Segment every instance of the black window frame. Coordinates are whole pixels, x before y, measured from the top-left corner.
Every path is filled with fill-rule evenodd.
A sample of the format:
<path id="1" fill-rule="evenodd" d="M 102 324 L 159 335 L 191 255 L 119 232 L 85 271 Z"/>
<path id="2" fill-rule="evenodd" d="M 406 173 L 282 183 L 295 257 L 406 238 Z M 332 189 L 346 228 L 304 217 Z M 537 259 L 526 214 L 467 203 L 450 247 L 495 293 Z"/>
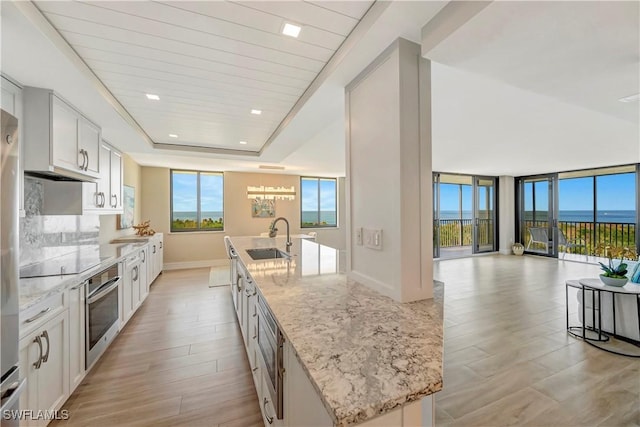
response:
<path id="1" fill-rule="evenodd" d="M 300 229 L 327 228 L 338 228 L 338 211 L 339 207 L 338 204 L 338 182 L 337 178 L 328 177 L 300 176 Z M 303 221 L 303 197 L 302 184 L 303 180 L 316 180 L 318 189 L 317 198 L 318 203 L 317 224 L 313 225 L 305 225 Z M 335 204 L 336 208 L 335 211 L 336 219 L 335 224 L 329 225 L 322 225 L 320 222 L 321 209 L 320 196 L 320 180 L 329 181 L 333 181 L 335 189 Z"/>
<path id="2" fill-rule="evenodd" d="M 184 169 L 170 169 L 170 232 L 174 233 L 193 232 L 223 232 L 225 225 L 224 186 L 225 177 L 223 172 L 217 171 L 192 170 Z M 197 174 L 197 183 L 196 181 L 197 195 L 196 228 L 174 228 L 173 224 L 174 222 L 173 189 L 173 180 L 174 172 L 183 173 L 193 173 Z M 214 174 L 222 176 L 222 228 L 205 228 L 201 227 L 202 218 L 201 205 L 201 174 Z"/>

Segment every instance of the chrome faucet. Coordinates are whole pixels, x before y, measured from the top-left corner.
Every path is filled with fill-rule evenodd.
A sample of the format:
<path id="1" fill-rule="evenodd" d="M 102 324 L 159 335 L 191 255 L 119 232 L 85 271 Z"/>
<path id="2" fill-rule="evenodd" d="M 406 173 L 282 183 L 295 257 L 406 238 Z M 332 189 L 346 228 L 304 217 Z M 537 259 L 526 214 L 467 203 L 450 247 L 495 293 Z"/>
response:
<path id="1" fill-rule="evenodd" d="M 283 217 L 277 217 L 271 224 L 269 232 L 269 236 L 271 237 L 275 237 L 277 233 L 278 229 L 275 226 L 278 221 L 282 220 L 285 222 L 286 226 L 287 237 L 286 244 L 286 251 L 289 252 L 292 245 L 292 243 L 290 237 L 290 232 L 289 223 L 287 219 Z"/>

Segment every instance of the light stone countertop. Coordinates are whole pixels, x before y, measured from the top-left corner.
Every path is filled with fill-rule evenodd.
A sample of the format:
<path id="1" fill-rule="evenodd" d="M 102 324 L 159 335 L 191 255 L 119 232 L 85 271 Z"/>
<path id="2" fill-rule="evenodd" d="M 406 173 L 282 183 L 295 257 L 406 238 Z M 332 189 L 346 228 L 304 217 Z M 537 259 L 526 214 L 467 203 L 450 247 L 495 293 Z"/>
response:
<path id="1" fill-rule="evenodd" d="M 115 244 L 92 245 L 79 246 L 79 251 L 96 253 L 96 265 L 80 274 L 75 274 L 19 279 L 20 298 L 19 299 L 20 311 L 26 310 L 51 295 L 60 292 L 81 282 L 103 269 L 123 259 L 134 251 L 147 243 L 119 243 Z"/>
<path id="2" fill-rule="evenodd" d="M 443 321 L 443 285 L 439 281 L 434 283 L 434 299 L 402 304 L 347 278 L 342 271 L 339 251 L 304 239 L 293 239 L 292 260 L 274 259 L 254 261 L 247 253 L 245 249 L 275 247 L 285 250 L 285 238 L 232 237 L 232 244 L 271 309 L 285 337 L 292 346 L 337 427 L 355 425 L 436 392 L 442 389 Z"/>

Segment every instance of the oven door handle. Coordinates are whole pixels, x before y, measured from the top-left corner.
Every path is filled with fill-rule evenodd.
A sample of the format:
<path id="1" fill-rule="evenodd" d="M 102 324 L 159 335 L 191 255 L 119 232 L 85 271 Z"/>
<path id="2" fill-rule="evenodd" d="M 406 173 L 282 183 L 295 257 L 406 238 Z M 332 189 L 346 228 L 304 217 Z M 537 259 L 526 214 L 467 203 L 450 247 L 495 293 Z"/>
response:
<path id="1" fill-rule="evenodd" d="M 98 301 L 104 297 L 114 289 L 118 287 L 120 278 L 119 276 L 110 280 L 100 287 L 90 295 L 87 299 L 87 304 L 91 304 Z"/>

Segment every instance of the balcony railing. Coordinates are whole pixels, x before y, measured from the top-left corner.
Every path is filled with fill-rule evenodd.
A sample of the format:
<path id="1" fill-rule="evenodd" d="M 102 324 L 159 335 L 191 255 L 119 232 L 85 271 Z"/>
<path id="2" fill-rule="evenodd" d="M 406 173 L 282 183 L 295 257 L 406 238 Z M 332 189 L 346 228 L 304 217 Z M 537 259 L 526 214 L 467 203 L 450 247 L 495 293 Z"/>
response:
<path id="1" fill-rule="evenodd" d="M 570 242 L 576 240 L 585 246 L 573 248 L 571 252 L 587 255 L 594 255 L 595 249 L 598 245 L 635 248 L 636 236 L 636 223 L 587 222 L 565 221 L 559 221 L 558 226 Z M 548 221 L 524 221 L 523 236 L 524 240 L 523 244 L 527 247 L 531 238 L 530 234 L 528 230 L 532 227 L 548 227 Z"/>
<path id="2" fill-rule="evenodd" d="M 470 246 L 473 242 L 473 219 L 441 219 L 434 222 L 434 236 L 439 236 L 440 248 L 463 246 Z M 482 246 L 493 243 L 493 219 L 477 219 L 478 233 L 478 244 Z"/>
<path id="3" fill-rule="evenodd" d="M 472 228 L 473 224 L 471 219 L 441 219 L 435 222 L 435 224 L 439 233 L 440 247 L 468 246 L 472 244 Z"/>

